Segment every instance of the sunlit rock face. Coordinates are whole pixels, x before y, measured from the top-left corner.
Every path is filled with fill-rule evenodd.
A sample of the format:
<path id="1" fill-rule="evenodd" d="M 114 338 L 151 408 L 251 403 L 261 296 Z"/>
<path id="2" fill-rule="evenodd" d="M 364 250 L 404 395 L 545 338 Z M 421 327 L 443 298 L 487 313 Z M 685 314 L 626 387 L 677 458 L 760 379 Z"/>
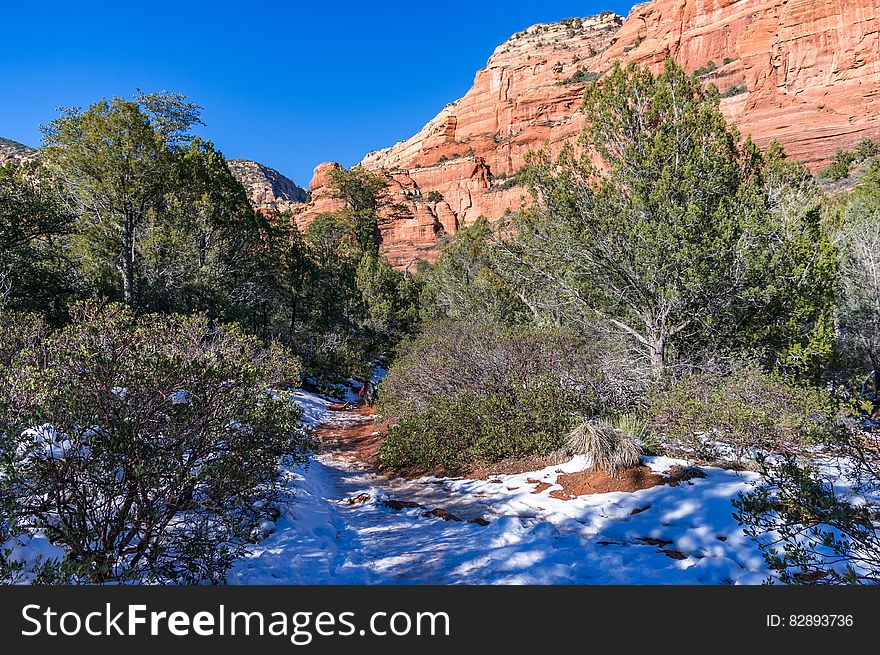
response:
<path id="1" fill-rule="evenodd" d="M 656 0 L 635 6 L 625 19 L 608 12 L 593 17 L 533 26 L 511 37 L 497 48 L 464 97 L 448 105 L 416 135 L 389 148 L 369 153 L 361 164 L 387 175 L 395 210 L 386 212 L 380 225 L 383 250 L 398 268 L 412 268 L 419 259 L 435 260 L 439 241 L 482 215 L 494 220 L 528 202 L 526 191 L 515 183 L 514 174 L 524 166 L 526 152 L 546 147 L 554 152 L 578 135 L 588 118 L 578 110 L 585 85 L 608 70 L 615 60 L 634 61 L 659 71 L 667 55 L 720 90 L 722 111 L 762 147 L 778 139 L 790 155 L 818 169 L 840 148 L 849 148 L 865 137 L 880 137 L 877 103 L 880 73 L 880 0 Z M 326 192 L 326 172 L 337 164 L 319 165 L 312 186 L 312 204 L 297 207 L 297 219 L 302 228 L 318 213 L 339 206 Z"/>

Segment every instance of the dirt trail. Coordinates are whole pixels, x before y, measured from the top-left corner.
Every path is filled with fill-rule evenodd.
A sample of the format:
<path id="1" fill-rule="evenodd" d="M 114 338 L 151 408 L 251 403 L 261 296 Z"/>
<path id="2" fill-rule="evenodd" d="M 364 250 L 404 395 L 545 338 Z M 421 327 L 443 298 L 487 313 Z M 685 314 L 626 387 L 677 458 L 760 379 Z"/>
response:
<path id="1" fill-rule="evenodd" d="M 381 444 L 380 428 L 375 419 L 375 409 L 366 405 L 354 406 L 344 403 L 335 403 L 330 405 L 331 415 L 316 429 L 316 435 L 321 440 L 322 450 L 332 452 L 338 460 L 375 472 L 378 471 L 379 459 L 378 455 Z"/>
<path id="2" fill-rule="evenodd" d="M 482 499 L 454 491 L 444 484 L 443 480 L 431 481 L 391 478 L 380 472 L 378 455 L 382 440 L 380 430 L 381 424 L 376 421 L 374 408 L 338 403 L 330 406 L 330 412 L 315 432 L 321 443 L 320 460 L 326 465 L 359 475 L 355 478 L 347 477 L 350 482 L 357 480 L 365 489 L 380 488 L 387 496 L 386 505 L 395 509 L 404 509 L 418 506 L 425 510 L 427 515 L 436 516 L 450 520 L 479 521 L 492 509 Z M 355 493 L 348 497 L 356 504 L 359 494 Z M 352 488 L 350 484 L 345 488 L 350 494 Z"/>
<path id="3" fill-rule="evenodd" d="M 392 479 L 382 474 L 377 462 L 379 428 L 370 409 L 331 404 L 315 395 L 301 396 L 322 443 L 307 465 L 283 470 L 288 501 L 270 533 L 251 547 L 229 572 L 230 584 L 526 584 L 717 583 L 764 580 L 763 560 L 754 545 L 732 519 L 730 499 L 749 487 L 757 476 L 718 470 L 675 487 L 665 483 L 632 493 L 595 493 L 607 490 L 593 474 L 583 470 L 583 458 L 521 474 L 498 474 L 497 478 Z M 562 498 L 551 492 L 567 487 L 555 484 L 559 477 L 585 487 Z M 664 458 L 654 458 L 652 472 L 657 473 Z"/>

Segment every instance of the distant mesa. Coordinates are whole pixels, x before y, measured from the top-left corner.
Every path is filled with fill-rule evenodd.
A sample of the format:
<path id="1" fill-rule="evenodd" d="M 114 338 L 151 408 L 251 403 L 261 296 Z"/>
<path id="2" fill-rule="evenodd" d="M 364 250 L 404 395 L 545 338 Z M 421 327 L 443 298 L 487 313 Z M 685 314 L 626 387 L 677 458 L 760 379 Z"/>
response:
<path id="1" fill-rule="evenodd" d="M 790 156 L 806 163 L 814 171 L 826 165 L 838 149 L 850 149 L 863 138 L 880 138 L 880 56 L 880 3 L 874 0 L 656 0 L 635 5 L 625 19 L 610 12 L 528 27 L 498 46 L 464 97 L 447 105 L 415 135 L 395 145 L 367 154 L 360 164 L 389 176 L 394 202 L 407 209 L 380 225 L 383 250 L 397 268 L 410 269 L 421 259 L 435 260 L 442 238 L 484 216 L 493 221 L 529 201 L 515 174 L 524 166 L 526 152 L 548 146 L 553 153 L 577 136 L 589 119 L 579 110 L 585 86 L 600 77 L 617 61 L 634 61 L 658 71 L 668 56 L 720 92 L 722 112 L 764 148 L 774 139 L 781 142 Z M 300 209 L 297 220 L 304 226 L 323 207 L 309 206 Z"/>
<path id="2" fill-rule="evenodd" d="M 36 158 L 37 154 L 37 150 L 8 139 L 0 138 L 0 165 L 11 163 L 15 163 L 19 164 Z"/>
<path id="3" fill-rule="evenodd" d="M 276 170 L 256 162 L 244 159 L 233 159 L 226 162 L 233 175 L 243 186 L 253 207 L 258 209 L 282 212 L 296 206 L 310 201 L 310 193 Z"/>

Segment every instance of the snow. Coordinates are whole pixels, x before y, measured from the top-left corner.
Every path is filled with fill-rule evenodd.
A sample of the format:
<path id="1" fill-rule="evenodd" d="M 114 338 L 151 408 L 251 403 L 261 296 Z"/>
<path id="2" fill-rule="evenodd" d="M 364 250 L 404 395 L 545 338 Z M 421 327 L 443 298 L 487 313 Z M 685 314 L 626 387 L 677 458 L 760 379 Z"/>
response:
<path id="1" fill-rule="evenodd" d="M 175 405 L 180 404 L 189 404 L 191 401 L 191 395 L 188 391 L 184 390 L 178 390 L 172 394 L 169 398 L 170 402 Z"/>
<path id="2" fill-rule="evenodd" d="M 249 548 L 247 555 L 235 563 L 227 578 L 231 584 L 758 584 L 771 575 L 756 545 L 734 521 L 731 500 L 760 479 L 757 474 L 704 467 L 707 478 L 691 480 L 675 487 L 665 485 L 630 493 L 605 493 L 564 500 L 551 497 L 559 473 L 583 470 L 590 463 L 583 457 L 538 471 L 479 480 L 428 477 L 413 481 L 384 479 L 333 453 L 321 453 L 306 466 L 284 471 L 290 501 L 270 536 Z M 657 457 L 644 459 L 653 470 L 662 472 L 683 461 Z M 396 511 L 382 502 L 389 499 L 416 502 L 424 507 Z M 325 419 L 337 424 L 353 419 L 323 406 Z M 464 520 L 445 521 L 425 513 L 439 507 Z M 322 405 L 313 396 L 303 395 L 306 406 Z M 545 481 L 551 486 L 537 494 L 535 481 Z M 490 521 L 486 527 L 466 520 L 478 518 Z"/>
<path id="3" fill-rule="evenodd" d="M 576 457 L 565 463 L 522 474 L 494 476 L 486 480 L 427 477 L 416 480 L 386 479 L 341 453 L 325 452 L 313 455 L 307 464 L 281 470 L 285 490 L 281 516 L 273 523 L 265 520 L 258 530 L 264 537 L 235 562 L 226 579 L 233 584 L 759 584 L 772 576 L 756 544 L 733 519 L 732 500 L 761 481 L 759 474 L 702 466 L 705 476 L 673 486 L 663 485 L 639 491 L 587 495 L 566 501 L 552 496 L 559 474 L 583 471 L 591 465 L 587 457 Z M 34 576 L 35 563 L 63 557 L 63 551 L 38 534 L 11 539 L 0 547 L 10 552 L 10 559 L 26 563 L 25 581 Z M 332 398 L 298 389 L 293 396 L 303 412 L 303 422 L 312 427 L 364 420 L 357 413 L 331 410 Z M 73 444 L 47 425 L 34 428 L 27 433 L 39 450 L 51 457 L 69 456 Z M 646 457 L 643 462 L 659 474 L 687 462 L 663 457 Z M 852 484 L 846 468 L 827 466 L 827 474 L 844 488 Z M 427 513 L 440 508 L 463 520 L 447 521 Z M 387 503 L 392 500 L 416 503 L 420 506 L 397 510 Z M 185 391 L 172 394 L 171 402 L 187 402 Z M 385 371 L 377 368 L 372 380 L 379 383 Z M 339 395 L 356 396 L 350 388 Z"/>
<path id="4" fill-rule="evenodd" d="M 18 452 L 22 455 L 43 457 L 51 459 L 61 459 L 76 454 L 83 456 L 88 454 L 88 450 L 85 446 L 75 447 L 68 435 L 58 433 L 54 427 L 48 424 L 26 429 L 22 433 L 22 437 L 30 441 L 30 445 L 24 440 L 18 445 Z M 88 436 L 87 430 L 84 436 Z"/>
<path id="5" fill-rule="evenodd" d="M 57 560 L 62 561 L 66 555 L 64 549 L 53 544 L 40 533 L 32 536 L 22 534 L 8 540 L 0 545 L 0 552 L 4 552 L 9 562 L 23 563 L 24 567 L 19 573 L 19 582 L 24 583 L 32 582 L 36 578 L 40 565 Z"/>
<path id="6" fill-rule="evenodd" d="M 317 427 L 325 418 L 329 412 L 329 407 L 332 401 L 318 394 L 301 390 L 297 390 L 294 394 L 294 400 L 300 407 L 303 413 L 302 419 L 305 424 L 311 427 Z"/>

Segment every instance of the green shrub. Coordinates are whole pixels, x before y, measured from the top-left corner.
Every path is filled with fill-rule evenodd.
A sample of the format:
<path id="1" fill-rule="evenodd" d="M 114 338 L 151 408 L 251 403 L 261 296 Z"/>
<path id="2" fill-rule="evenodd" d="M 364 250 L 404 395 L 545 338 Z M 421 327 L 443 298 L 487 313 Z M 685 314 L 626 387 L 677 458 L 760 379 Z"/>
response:
<path id="1" fill-rule="evenodd" d="M 517 186 L 524 186 L 524 174 L 522 169 L 521 169 L 510 175 L 502 175 L 496 176 L 495 181 L 496 182 L 492 188 L 494 190 L 501 191 L 513 188 Z"/>
<path id="2" fill-rule="evenodd" d="M 443 201 L 443 197 L 441 193 L 435 190 L 431 190 L 426 197 L 427 202 L 433 203 L 437 203 Z"/>
<path id="3" fill-rule="evenodd" d="M 735 517 L 751 537 L 755 538 L 771 570 L 775 571 L 781 581 L 788 584 L 877 584 L 880 580 L 880 511 L 875 496 L 880 480 L 876 456 L 880 442 L 876 434 L 841 430 L 832 445 L 832 450 L 846 466 L 846 486 L 841 485 L 841 475 L 789 457 L 774 462 L 759 458 L 763 482 L 752 491 L 740 494 L 734 502 Z"/>
<path id="4" fill-rule="evenodd" d="M 383 383 L 380 412 L 399 421 L 389 432 L 381 452 L 382 462 L 391 468 L 459 472 L 476 465 L 529 454 L 543 455 L 563 445 L 566 434 L 581 418 L 631 409 L 642 393 L 640 382 L 612 355 L 610 346 L 558 328 L 441 322 L 428 327 L 421 336 L 404 344 Z"/>
<path id="5" fill-rule="evenodd" d="M 740 85 L 733 85 L 729 87 L 724 91 L 719 94 L 721 98 L 727 98 L 736 96 L 747 92 L 747 87 L 744 83 Z"/>
<path id="6" fill-rule="evenodd" d="M 698 68 L 693 72 L 693 76 L 700 77 L 709 74 L 717 69 L 717 64 L 713 61 L 709 61 L 706 65 Z"/>
<path id="7" fill-rule="evenodd" d="M 646 454 L 653 455 L 658 455 L 663 454 L 662 444 L 649 430 L 649 426 L 648 421 L 641 411 L 633 411 L 615 415 L 611 417 L 610 424 L 615 428 L 630 436 L 642 445 L 642 447 Z"/>
<path id="8" fill-rule="evenodd" d="M 601 74 L 597 72 L 589 71 L 580 67 L 573 75 L 561 81 L 560 84 L 567 86 L 572 85 L 585 84 L 599 78 Z"/>
<path id="9" fill-rule="evenodd" d="M 731 448 L 735 457 L 741 458 L 755 448 L 768 453 L 795 453 L 833 438 L 837 426 L 833 398 L 824 390 L 801 386 L 787 380 L 777 373 L 766 373 L 750 366 L 719 380 L 706 375 L 692 374 L 654 390 L 649 394 L 648 413 L 651 432 L 659 439 L 670 454 L 710 461 L 723 458 L 715 445 L 721 443 Z"/>
<path id="10" fill-rule="evenodd" d="M 270 512 L 278 492 L 278 459 L 303 462 L 309 435 L 298 425 L 299 411 L 286 394 L 269 389 L 298 377 L 298 366 L 278 348 L 267 349 L 235 327 L 215 326 L 205 316 L 149 315 L 137 319 L 123 306 L 79 305 L 70 325 L 56 333 L 34 339 L 0 370 L 2 476 L 9 492 L 16 529 L 28 534 L 38 530 L 67 552 L 66 571 L 85 581 L 192 582 L 221 582 L 230 563 Z M 14 345 L 40 331 L 34 328 L 0 331 Z M 3 343 L 0 351 L 10 353 L 9 343 Z"/>
<path id="11" fill-rule="evenodd" d="M 506 458 L 535 454 L 547 454 L 563 445 L 565 434 L 577 420 L 570 412 L 570 407 L 555 385 L 543 383 L 537 387 L 512 396 L 500 393 L 472 394 L 435 398 L 419 413 L 407 416 L 389 430 L 380 450 L 380 459 L 383 465 L 395 470 L 418 472 L 434 471 L 449 474 L 463 473 L 481 464 L 496 462 Z"/>
<path id="12" fill-rule="evenodd" d="M 856 150 L 860 159 L 863 160 L 877 156 L 878 152 L 878 143 L 869 138 L 865 138 L 859 142 Z"/>
<path id="13" fill-rule="evenodd" d="M 399 417 L 422 412 L 437 398 L 498 393 L 511 398 L 540 381 L 552 380 L 561 395 L 567 396 L 571 413 L 583 416 L 631 410 L 643 396 L 645 382 L 627 366 L 622 355 L 615 350 L 615 344 L 577 334 L 561 328 L 526 325 L 503 325 L 493 322 L 466 323 L 462 321 L 443 321 L 427 325 L 419 336 L 402 344 L 383 384 L 382 414 Z"/>
<path id="14" fill-rule="evenodd" d="M 839 150 L 833 158 L 831 164 L 820 171 L 819 175 L 823 178 L 832 181 L 838 181 L 847 177 L 853 164 L 858 160 L 857 152 L 844 150 Z"/>

